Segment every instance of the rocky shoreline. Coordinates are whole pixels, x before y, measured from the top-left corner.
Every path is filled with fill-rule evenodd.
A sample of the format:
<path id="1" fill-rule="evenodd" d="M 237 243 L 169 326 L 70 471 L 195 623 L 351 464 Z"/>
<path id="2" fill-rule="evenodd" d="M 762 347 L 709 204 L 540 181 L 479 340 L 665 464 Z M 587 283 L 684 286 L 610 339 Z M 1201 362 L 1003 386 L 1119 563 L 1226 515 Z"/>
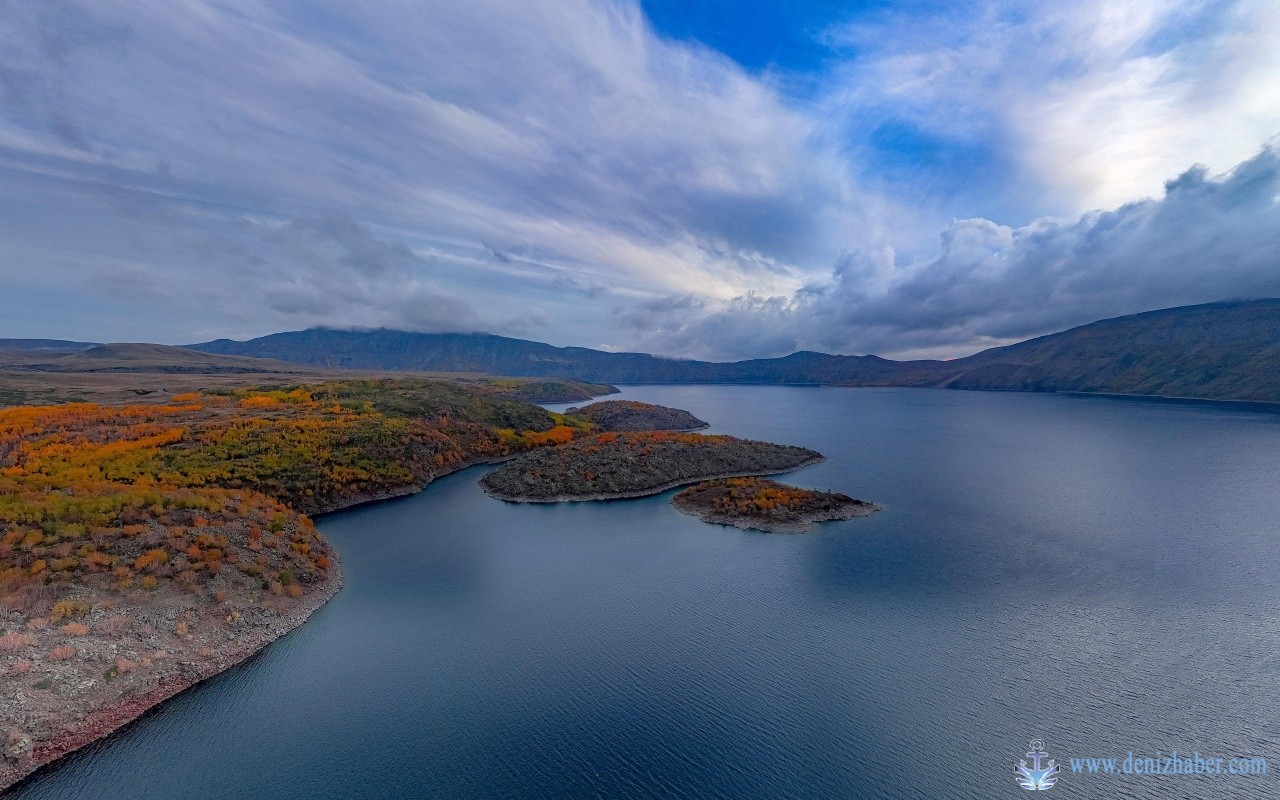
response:
<path id="1" fill-rule="evenodd" d="M 342 585 L 342 574 L 336 551 L 331 551 L 333 563 L 323 584 L 314 587 L 304 600 L 269 623 L 255 626 L 232 649 L 208 654 L 175 652 L 156 673 L 151 687 L 131 696 L 124 697 L 117 703 L 92 710 L 72 725 L 51 738 L 26 744 L 26 751 L 18 760 L 6 759 L 0 762 L 0 792 L 7 791 L 24 782 L 38 777 L 39 771 L 55 766 L 59 760 L 123 728 L 159 704 L 251 658 L 267 646 L 304 624 L 338 592 Z M 199 633 L 193 630 L 193 639 L 200 640 Z"/>

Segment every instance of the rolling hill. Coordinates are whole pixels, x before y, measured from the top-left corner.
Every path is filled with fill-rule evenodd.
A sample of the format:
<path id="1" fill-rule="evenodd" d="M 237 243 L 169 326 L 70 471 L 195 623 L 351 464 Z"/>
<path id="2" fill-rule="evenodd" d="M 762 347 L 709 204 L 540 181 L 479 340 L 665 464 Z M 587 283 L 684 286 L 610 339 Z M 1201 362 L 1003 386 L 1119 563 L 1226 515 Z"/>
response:
<path id="1" fill-rule="evenodd" d="M 639 353 L 616 353 L 577 347 L 565 347 L 487 334 L 429 334 L 390 330 L 345 331 L 321 328 L 274 334 L 247 341 L 218 340 L 189 347 L 208 353 L 265 358 L 319 367 L 388 370 L 472 372 L 504 375 L 558 377 L 606 383 L 705 383 L 876 386 L 906 386 L 1015 391 L 1089 392 L 1280 402 L 1280 299 L 1221 302 L 1159 310 L 1109 319 L 949 361 L 895 361 L 877 357 L 800 352 L 779 358 L 716 362 L 671 359 Z"/>
<path id="2" fill-rule="evenodd" d="M 12 338 L 8 339 L 0 338 L 0 352 L 11 353 L 71 353 L 90 349 L 96 346 L 96 343 L 48 339 L 22 339 Z"/>
<path id="3" fill-rule="evenodd" d="M 174 346 L 143 343 L 115 343 L 90 346 L 86 349 L 57 351 L 40 350 L 10 351 L 0 353 L 5 358 L 0 362 L 6 369 L 40 372 L 91 373 L 114 372 L 143 372 L 181 374 L 249 374 L 281 372 L 296 373 L 299 365 L 276 360 L 215 354 Z"/>

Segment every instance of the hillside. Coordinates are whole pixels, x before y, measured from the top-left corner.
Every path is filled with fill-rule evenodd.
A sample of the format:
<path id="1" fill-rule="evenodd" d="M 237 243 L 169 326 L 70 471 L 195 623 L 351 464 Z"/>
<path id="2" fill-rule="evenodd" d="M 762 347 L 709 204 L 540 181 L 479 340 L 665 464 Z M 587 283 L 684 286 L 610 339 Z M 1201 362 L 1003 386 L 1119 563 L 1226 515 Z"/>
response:
<path id="1" fill-rule="evenodd" d="M 1280 299 L 1248 302 L 1219 303 L 1163 310 L 1104 320 L 1070 330 L 987 351 L 947 363 L 937 384 L 950 388 L 1037 391 L 1097 392 L 1280 402 Z"/>
<path id="2" fill-rule="evenodd" d="M 209 374 L 242 374 L 298 371 L 298 365 L 282 361 L 215 354 L 179 347 L 145 343 L 114 343 L 91 346 L 85 349 L 58 351 L 33 349 L 9 352 L 4 366 L 13 369 L 24 369 L 33 371 L 86 373 L 103 372 L 139 372 Z"/>
<path id="3" fill-rule="evenodd" d="M 0 349 L 0 406 L 92 401 L 114 403 L 143 399 L 160 401 L 184 392 L 244 386 L 287 387 L 337 380 L 398 378 L 443 381 L 495 397 L 534 403 L 576 402 L 619 391 L 615 387 L 560 378 L 501 377 L 457 372 L 409 375 L 382 371 L 313 367 L 276 360 L 215 354 L 167 345 L 119 343 L 87 346 L 85 350 L 63 352 L 10 349 Z"/>
<path id="4" fill-rule="evenodd" d="M 1170 308 L 1110 319 L 950 361 L 895 361 L 873 356 L 845 356 L 801 351 L 784 357 L 723 363 L 662 358 L 640 353 L 613 353 L 585 348 L 563 347 L 485 334 L 427 334 L 388 330 L 348 331 L 321 329 L 276 334 L 244 342 L 223 340 L 190 346 L 204 352 L 276 359 L 305 365 L 370 369 L 476 372 L 520 376 L 548 376 L 609 383 L 704 383 L 875 386 L 902 386 L 1023 391 L 1094 392 L 1280 402 L 1280 298 Z"/>
<path id="5" fill-rule="evenodd" d="M 28 339 L 0 338 L 0 351 L 9 351 L 43 353 L 66 353 L 82 351 L 95 347 L 96 343 L 49 339 Z"/>

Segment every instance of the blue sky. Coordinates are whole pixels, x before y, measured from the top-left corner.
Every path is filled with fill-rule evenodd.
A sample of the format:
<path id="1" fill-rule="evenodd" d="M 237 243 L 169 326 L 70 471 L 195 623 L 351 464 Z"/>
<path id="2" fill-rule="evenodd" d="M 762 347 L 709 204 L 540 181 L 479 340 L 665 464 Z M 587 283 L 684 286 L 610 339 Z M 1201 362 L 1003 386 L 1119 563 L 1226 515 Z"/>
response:
<path id="1" fill-rule="evenodd" d="M 735 2 L 731 0 L 708 0 L 704 2 L 681 2 L 677 0 L 649 0 L 640 5 L 658 33 L 673 39 L 699 43 L 728 56 L 747 69 L 755 71 L 781 70 L 802 75 L 822 72 L 839 57 L 824 35 L 833 26 L 850 23 L 889 6 L 886 2 L 815 0 L 807 2 L 788 2 L 784 0 L 760 0 L 753 2 Z"/>
<path id="2" fill-rule="evenodd" d="M 1080 0 L 1051 4 L 1021 0 L 952 3 L 690 2 L 607 0 L 370 0 L 356 5 L 338 0 L 0 0 L 0 336 L 188 342 L 320 325 L 489 331 L 560 343 L 716 359 L 776 355 L 798 349 L 945 357 L 1126 312 L 1234 297 L 1280 295 L 1280 168 L 1274 146 L 1280 130 L 1280 8 L 1271 0 Z"/>

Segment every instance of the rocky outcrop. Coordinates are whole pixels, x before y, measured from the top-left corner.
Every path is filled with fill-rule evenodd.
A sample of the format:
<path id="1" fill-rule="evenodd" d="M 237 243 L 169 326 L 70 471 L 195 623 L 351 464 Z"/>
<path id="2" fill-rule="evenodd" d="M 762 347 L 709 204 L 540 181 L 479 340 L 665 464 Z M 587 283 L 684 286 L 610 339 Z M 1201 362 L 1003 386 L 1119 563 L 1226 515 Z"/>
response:
<path id="1" fill-rule="evenodd" d="M 816 523 L 866 516 L 881 510 L 880 506 L 839 493 L 812 491 L 757 477 L 705 481 L 682 491 L 672 499 L 672 504 L 680 511 L 698 517 L 706 522 L 764 531 L 792 533 L 810 531 Z"/>

